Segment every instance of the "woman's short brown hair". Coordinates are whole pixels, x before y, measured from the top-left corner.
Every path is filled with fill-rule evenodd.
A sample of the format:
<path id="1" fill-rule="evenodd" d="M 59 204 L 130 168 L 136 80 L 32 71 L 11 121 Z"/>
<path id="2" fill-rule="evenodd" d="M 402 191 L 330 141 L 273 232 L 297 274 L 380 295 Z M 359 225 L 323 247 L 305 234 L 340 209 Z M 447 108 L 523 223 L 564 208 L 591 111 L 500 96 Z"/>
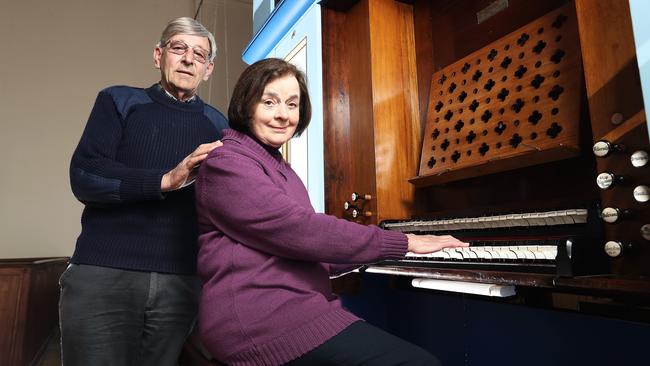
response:
<path id="1" fill-rule="evenodd" d="M 298 136 L 308 127 L 311 117 L 311 104 L 304 74 L 293 65 L 283 60 L 275 58 L 268 58 L 256 62 L 246 68 L 241 75 L 234 88 L 232 96 L 229 104 L 228 112 L 229 124 L 232 129 L 246 133 L 250 133 L 250 126 L 253 115 L 257 105 L 260 101 L 267 84 L 281 77 L 292 75 L 296 78 L 300 88 L 299 121 L 294 136 Z"/>

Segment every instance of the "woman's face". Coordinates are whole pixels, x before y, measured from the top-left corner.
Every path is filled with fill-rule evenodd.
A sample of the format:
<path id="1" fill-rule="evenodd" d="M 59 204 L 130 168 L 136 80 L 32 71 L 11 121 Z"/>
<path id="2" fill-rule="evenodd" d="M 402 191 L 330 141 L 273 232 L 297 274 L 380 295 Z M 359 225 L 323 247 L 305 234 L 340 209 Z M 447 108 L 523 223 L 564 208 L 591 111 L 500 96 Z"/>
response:
<path id="1" fill-rule="evenodd" d="M 261 98 L 255 108 L 251 123 L 251 131 L 255 137 L 265 144 L 278 148 L 293 136 L 299 121 L 300 90 L 298 82 L 293 75 L 286 75 L 271 81 L 265 87 Z"/>

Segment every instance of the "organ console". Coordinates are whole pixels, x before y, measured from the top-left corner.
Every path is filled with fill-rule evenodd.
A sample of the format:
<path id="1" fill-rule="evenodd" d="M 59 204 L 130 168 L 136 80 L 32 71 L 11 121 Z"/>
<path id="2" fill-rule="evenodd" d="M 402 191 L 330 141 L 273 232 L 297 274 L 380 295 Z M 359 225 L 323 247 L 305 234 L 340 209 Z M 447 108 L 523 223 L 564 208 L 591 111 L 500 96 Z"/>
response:
<path id="1" fill-rule="evenodd" d="M 408 254 L 403 260 L 378 263 L 371 267 L 390 269 L 390 273 L 431 278 L 468 280 L 478 282 L 496 278 L 511 284 L 539 285 L 536 279 L 552 277 L 544 286 L 600 291 L 613 289 L 650 294 L 650 207 L 650 175 L 647 170 L 649 142 L 628 4 L 624 1 L 554 0 L 542 2 L 517 1 L 495 2 L 488 12 L 485 1 L 415 0 L 411 1 L 367 0 L 347 2 L 330 0 L 323 3 L 324 140 L 326 177 L 325 188 L 326 212 L 358 222 L 414 234 L 450 234 L 470 242 L 470 247 L 423 255 Z"/>
<path id="2" fill-rule="evenodd" d="M 564 276 L 571 276 L 589 274 L 601 274 L 605 272 L 605 255 L 594 240 L 599 232 L 599 221 L 594 212 L 586 209 L 568 209 L 551 211 L 496 215 L 479 217 L 432 220 L 384 221 L 381 225 L 386 229 L 415 234 L 451 235 L 471 244 L 467 248 L 449 248 L 429 254 L 407 253 L 406 259 L 398 261 L 386 261 L 375 265 L 482 269 L 489 270 L 549 273 Z"/>

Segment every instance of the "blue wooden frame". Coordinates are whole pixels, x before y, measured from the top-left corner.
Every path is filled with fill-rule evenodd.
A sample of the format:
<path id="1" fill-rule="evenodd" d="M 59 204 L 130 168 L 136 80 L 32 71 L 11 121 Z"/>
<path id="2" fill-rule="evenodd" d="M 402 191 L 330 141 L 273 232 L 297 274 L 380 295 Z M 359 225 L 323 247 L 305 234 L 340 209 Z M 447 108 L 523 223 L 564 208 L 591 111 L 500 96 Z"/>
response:
<path id="1" fill-rule="evenodd" d="M 284 0 L 274 9 L 265 23 L 260 28 L 249 43 L 242 54 L 242 58 L 248 65 L 266 57 L 269 53 L 278 43 L 283 38 L 287 32 L 314 3 L 318 2 L 318 0 Z"/>

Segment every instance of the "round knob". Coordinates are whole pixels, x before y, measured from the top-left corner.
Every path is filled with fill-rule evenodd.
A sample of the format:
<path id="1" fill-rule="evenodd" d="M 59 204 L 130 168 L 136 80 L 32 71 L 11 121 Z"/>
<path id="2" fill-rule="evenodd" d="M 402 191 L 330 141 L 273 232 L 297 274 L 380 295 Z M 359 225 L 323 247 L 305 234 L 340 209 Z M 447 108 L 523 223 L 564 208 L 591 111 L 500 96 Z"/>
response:
<path id="1" fill-rule="evenodd" d="M 618 241 L 609 241 L 605 243 L 604 249 L 607 255 L 614 258 L 622 255 L 624 248 L 624 244 Z"/>
<path id="2" fill-rule="evenodd" d="M 351 208 L 351 206 L 350 202 L 346 201 L 344 203 L 344 210 L 347 211 Z"/>
<path id="3" fill-rule="evenodd" d="M 646 224 L 642 226 L 640 230 L 641 236 L 646 240 L 650 240 L 650 224 Z"/>
<path id="4" fill-rule="evenodd" d="M 633 192 L 634 198 L 637 202 L 641 202 L 643 203 L 647 202 L 650 198 L 650 187 L 649 187 L 645 185 L 640 185 L 636 187 L 635 187 Z"/>
<path id="5" fill-rule="evenodd" d="M 618 221 L 623 217 L 625 216 L 629 216 L 629 211 L 625 210 L 617 209 L 619 208 L 605 207 L 601 212 L 601 217 L 605 222 L 610 223 L 614 223 Z"/>
<path id="6" fill-rule="evenodd" d="M 362 212 L 355 208 L 355 209 L 352 210 L 352 217 L 354 218 L 358 218 L 359 216 L 363 216 L 368 217 L 372 216 L 372 212 L 368 211 L 366 211 Z"/>
<path id="7" fill-rule="evenodd" d="M 638 150 L 634 152 L 633 152 L 630 158 L 632 165 L 637 168 L 646 166 L 648 162 L 649 158 L 648 154 L 646 151 L 642 150 Z"/>
<path id="8" fill-rule="evenodd" d="M 613 185 L 622 183 L 624 180 L 624 178 L 620 176 L 616 176 L 615 174 L 607 172 L 603 172 L 597 176 L 596 182 L 599 188 L 603 189 L 607 189 L 612 187 Z"/>
<path id="9" fill-rule="evenodd" d="M 354 192 L 351 195 L 351 197 L 352 201 L 356 202 L 358 200 L 369 200 L 373 197 L 372 196 L 368 194 L 360 195 L 358 193 Z"/>
<path id="10" fill-rule="evenodd" d="M 634 216 L 634 212 L 629 209 L 622 209 L 611 207 L 605 207 L 601 212 L 601 217 L 605 222 L 610 223 L 614 223 L 626 218 L 631 218 Z"/>
<path id="11" fill-rule="evenodd" d="M 624 117 L 622 113 L 614 113 L 610 118 L 610 122 L 615 125 L 619 125 L 620 124 L 624 121 Z"/>
<path id="12" fill-rule="evenodd" d="M 600 140 L 595 143 L 593 147 L 593 153 L 598 157 L 606 157 L 611 153 L 615 151 L 621 151 L 625 148 L 621 145 L 615 144 L 605 140 Z"/>

